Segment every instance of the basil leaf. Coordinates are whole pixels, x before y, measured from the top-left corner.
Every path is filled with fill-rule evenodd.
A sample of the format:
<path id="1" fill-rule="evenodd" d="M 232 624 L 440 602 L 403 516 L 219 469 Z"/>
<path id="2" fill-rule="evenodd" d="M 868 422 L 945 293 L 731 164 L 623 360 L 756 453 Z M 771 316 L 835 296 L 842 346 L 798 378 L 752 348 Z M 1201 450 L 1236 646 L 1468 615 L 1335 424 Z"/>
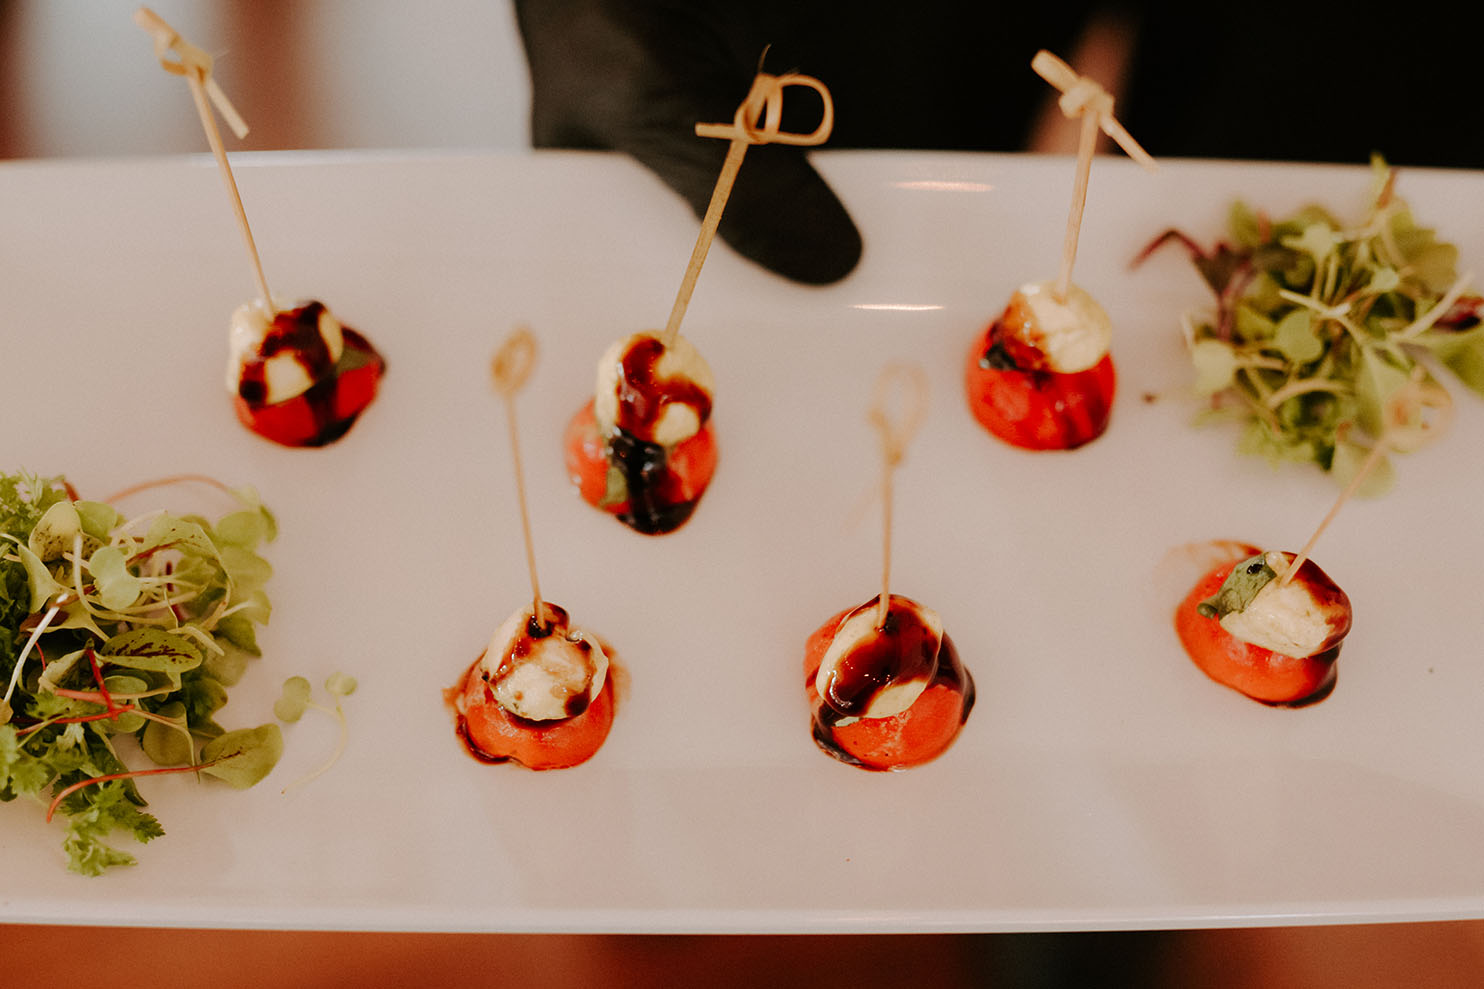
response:
<path id="1" fill-rule="evenodd" d="M 1267 563 L 1265 554 L 1260 553 L 1241 562 L 1234 567 L 1216 594 L 1197 605 L 1197 612 L 1208 618 L 1220 619 L 1231 613 L 1244 611 L 1261 589 L 1278 575 Z"/>

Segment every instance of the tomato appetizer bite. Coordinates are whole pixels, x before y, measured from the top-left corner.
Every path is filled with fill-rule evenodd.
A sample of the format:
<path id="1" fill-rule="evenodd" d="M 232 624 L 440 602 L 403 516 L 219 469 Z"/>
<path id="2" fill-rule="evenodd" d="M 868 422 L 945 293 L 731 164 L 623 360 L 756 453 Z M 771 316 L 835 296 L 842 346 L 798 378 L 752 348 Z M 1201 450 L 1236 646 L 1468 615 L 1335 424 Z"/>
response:
<path id="1" fill-rule="evenodd" d="M 1112 115 L 1113 99 L 1102 87 L 1044 49 L 1032 58 L 1031 69 L 1063 93 L 1058 105 L 1066 116 L 1081 120 L 1074 184 L 1058 279 L 1024 284 L 1013 294 L 1004 312 L 974 340 L 965 367 L 965 391 L 971 413 L 991 434 L 1016 447 L 1038 451 L 1075 449 L 1101 436 L 1108 426 L 1115 393 L 1115 373 L 1109 350 L 1112 333 L 1108 315 L 1089 294 L 1071 282 L 1098 131 L 1112 138 L 1129 156 L 1151 171 L 1156 163 Z"/>
<path id="2" fill-rule="evenodd" d="M 239 420 L 253 432 L 287 447 L 323 446 L 343 436 L 374 397 L 385 365 L 381 357 L 363 336 L 342 325 L 322 303 L 312 301 L 285 308 L 271 291 L 216 120 L 219 113 L 240 139 L 248 135 L 247 125 L 212 77 L 213 56 L 185 40 L 170 24 L 146 6 L 135 10 L 134 21 L 152 36 L 155 57 L 166 71 L 187 81 L 246 246 L 251 272 L 259 289 L 258 297 L 234 311 L 230 332 L 231 357 L 226 382 Z"/>
<path id="3" fill-rule="evenodd" d="M 228 382 L 238 419 L 252 431 L 284 446 L 309 447 L 325 445 L 343 436 L 374 398 L 386 364 L 381 356 L 363 336 L 340 322 L 323 303 L 312 301 L 269 314 L 259 300 L 239 306 L 231 320 Z"/>
<path id="4" fill-rule="evenodd" d="M 532 607 L 525 607 L 508 618 L 495 633 L 488 646 L 451 692 L 458 733 L 473 756 L 488 763 L 512 762 L 533 770 L 568 768 L 587 761 L 602 745 L 609 734 L 616 708 L 608 654 L 595 637 L 572 625 L 566 610 L 545 601 L 540 620 Z"/>
<path id="5" fill-rule="evenodd" d="M 880 624 L 880 597 L 831 617 L 810 636 L 805 646 L 804 669 L 814 740 L 822 750 L 839 761 L 868 770 L 900 770 L 928 762 L 950 747 L 969 715 L 975 700 L 974 683 L 936 613 L 908 598 L 892 594 L 885 622 Z"/>
<path id="6" fill-rule="evenodd" d="M 1291 577 L 1287 576 L 1296 556 L 1287 552 L 1265 552 L 1248 545 L 1244 557 L 1226 560 L 1205 574 L 1178 606 L 1175 615 L 1176 632 L 1189 657 L 1208 677 L 1253 699 L 1273 706 L 1300 706 L 1321 701 L 1332 692 L 1337 678 L 1336 659 L 1352 622 L 1352 606 L 1345 592 L 1311 560 L 1305 559 Z"/>
<path id="7" fill-rule="evenodd" d="M 1005 311 L 976 339 L 968 355 L 965 370 L 965 390 L 971 413 L 989 432 L 1013 446 L 1031 450 L 1071 450 L 1094 440 L 1106 430 L 1113 406 L 1116 378 L 1109 349 L 1112 333 L 1109 317 L 1093 298 L 1077 286 L 1070 286 L 1065 299 L 1058 299 L 1050 281 L 1026 284 L 1014 293 Z"/>
<path id="8" fill-rule="evenodd" d="M 714 381 L 710 367 L 690 341 L 677 335 L 668 346 L 657 332 L 637 332 L 612 344 L 599 361 L 595 395 L 570 421 L 564 441 L 567 471 L 584 500 L 644 534 L 663 534 L 677 529 L 689 519 L 712 478 L 717 462 L 716 440 L 710 419 Z"/>

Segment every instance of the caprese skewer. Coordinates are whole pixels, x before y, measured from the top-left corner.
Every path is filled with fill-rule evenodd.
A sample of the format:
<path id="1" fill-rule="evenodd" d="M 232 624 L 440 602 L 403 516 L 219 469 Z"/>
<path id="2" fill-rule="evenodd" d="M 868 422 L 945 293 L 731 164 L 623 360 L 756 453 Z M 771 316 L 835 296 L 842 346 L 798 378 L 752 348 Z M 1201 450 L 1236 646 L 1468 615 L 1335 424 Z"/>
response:
<path id="1" fill-rule="evenodd" d="M 811 713 L 811 734 L 818 748 L 839 761 L 868 770 L 901 770 L 930 761 L 945 751 L 957 737 L 975 702 L 974 684 L 936 612 L 908 598 L 890 593 L 892 493 L 891 477 L 925 411 L 926 383 L 920 367 L 892 364 L 882 376 L 871 418 L 881 432 L 884 456 L 883 483 L 883 560 L 881 592 L 869 601 L 835 614 L 808 637 L 804 652 L 805 690 Z M 887 417 L 884 400 L 888 389 L 899 380 L 908 388 L 909 407 L 895 424 Z"/>
<path id="2" fill-rule="evenodd" d="M 971 413 L 990 433 L 1013 446 L 1033 450 L 1072 450 L 1098 438 L 1109 424 L 1117 381 L 1110 352 L 1112 334 L 1110 318 L 1092 296 L 1071 282 L 1091 164 L 1100 129 L 1148 169 L 1155 163 L 1112 116 L 1112 98 L 1100 85 L 1078 74 L 1062 60 L 1043 49 L 1032 60 L 1032 69 L 1063 92 L 1059 104 L 1067 117 L 1081 117 L 1081 130 L 1073 195 L 1064 242 L 1061 271 L 1057 280 L 1024 284 L 1013 295 L 1005 310 L 974 339 L 967 355 L 964 374 L 966 399 Z"/>
<path id="3" fill-rule="evenodd" d="M 495 632 L 486 648 L 445 697 L 454 709 L 456 731 L 472 756 L 487 762 L 510 762 L 535 770 L 567 768 L 585 762 L 595 754 L 609 735 L 615 711 L 614 669 L 609 650 L 596 637 L 573 624 L 566 610 L 541 598 L 515 420 L 515 395 L 528 377 L 535 358 L 535 340 L 527 331 L 517 330 L 498 350 L 492 366 L 495 388 L 504 400 L 533 601 L 508 617 Z"/>
<path id="4" fill-rule="evenodd" d="M 237 308 L 230 321 L 227 385 L 238 420 L 253 432 L 282 445 L 295 447 L 322 446 L 343 436 L 375 397 L 386 363 L 365 337 L 341 323 L 322 302 L 308 301 L 287 305 L 272 296 L 213 112 L 214 106 L 240 139 L 249 128 L 211 76 L 213 56 L 186 41 L 155 12 L 144 6 L 135 11 L 134 21 L 151 35 L 156 56 L 165 70 L 186 79 L 244 239 L 260 297 Z"/>
<path id="5" fill-rule="evenodd" d="M 1383 404 L 1383 429 L 1371 452 L 1299 553 L 1265 551 L 1251 544 L 1232 543 L 1227 558 L 1206 572 L 1179 603 L 1174 614 L 1175 631 L 1190 660 L 1213 680 L 1267 705 L 1302 706 L 1322 700 L 1334 690 L 1340 646 L 1352 628 L 1353 610 L 1349 596 L 1308 556 L 1322 533 L 1390 449 L 1414 449 L 1436 437 L 1450 419 L 1452 407 L 1446 391 L 1419 370 Z"/>
<path id="6" fill-rule="evenodd" d="M 1194 663 L 1214 680 L 1265 704 L 1295 706 L 1321 701 L 1334 688 L 1340 646 L 1352 625 L 1352 605 L 1346 593 L 1311 560 L 1305 560 L 1291 579 L 1280 580 L 1296 560 L 1292 553 L 1263 551 L 1248 545 L 1246 555 L 1220 564 L 1204 574 L 1178 606 L 1174 621 L 1181 643 Z"/>
<path id="7" fill-rule="evenodd" d="M 792 73 L 779 76 L 759 72 L 730 124 L 697 124 L 697 136 L 727 139 L 731 142 L 665 330 L 634 333 L 608 347 L 599 362 L 594 397 L 577 411 L 564 433 L 564 453 L 568 474 L 584 500 L 644 534 L 663 534 L 677 529 L 690 518 L 712 478 L 717 462 L 717 444 L 711 421 L 714 381 L 711 369 L 694 345 L 679 335 L 681 323 L 747 148 L 754 144 L 818 145 L 827 139 L 833 127 L 833 105 L 827 88 L 816 78 Z M 780 130 L 783 91 L 792 85 L 814 89 L 823 100 L 822 123 L 807 135 Z"/>

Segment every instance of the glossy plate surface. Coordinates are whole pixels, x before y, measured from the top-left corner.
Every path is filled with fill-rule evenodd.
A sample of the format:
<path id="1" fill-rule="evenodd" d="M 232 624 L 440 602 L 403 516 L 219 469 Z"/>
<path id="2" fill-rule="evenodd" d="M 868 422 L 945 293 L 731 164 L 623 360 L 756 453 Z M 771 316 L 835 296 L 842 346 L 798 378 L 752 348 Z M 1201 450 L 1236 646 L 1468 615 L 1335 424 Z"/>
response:
<path id="1" fill-rule="evenodd" d="M 334 723 L 313 713 L 286 729 L 286 756 L 268 781 L 245 793 L 169 776 L 143 786 L 168 834 L 138 851 L 139 866 L 93 880 L 66 873 L 60 834 L 32 805 L 0 806 L 0 920 L 182 926 L 542 931 L 973 931 L 1301 923 L 1484 916 L 1484 680 L 1477 588 L 1484 584 L 1484 402 L 1458 385 L 1454 431 L 1434 446 L 1401 459 L 1396 491 L 1344 509 L 1315 552 L 1357 608 L 1334 695 L 1309 710 L 1270 710 L 1206 680 L 1180 651 L 1172 611 L 1194 573 L 1185 546 L 1224 537 L 1298 548 L 1331 505 L 1337 489 L 1316 471 L 1244 459 L 1224 429 L 1196 429 L 1178 316 L 1210 301 L 1193 268 L 1173 250 L 1130 271 L 1139 248 L 1171 224 L 1209 243 L 1235 196 L 1280 213 L 1313 200 L 1358 219 L 1371 181 L 1367 169 L 1172 161 L 1154 175 L 1113 157 L 1095 165 L 1075 277 L 1112 315 L 1120 391 L 1108 434 L 1073 454 L 1029 454 L 994 441 L 969 416 L 960 387 L 965 349 L 1020 282 L 1055 277 L 1073 172 L 1068 158 L 825 152 L 815 157 L 865 231 L 866 258 L 848 281 L 822 290 L 789 285 L 716 246 L 684 324 L 717 373 L 718 474 L 691 522 L 672 536 L 643 538 L 584 505 L 562 475 L 561 429 L 591 391 L 598 354 L 619 334 L 663 325 L 695 239 L 696 219 L 653 177 L 628 160 L 600 154 L 243 156 L 237 176 L 274 292 L 319 299 L 374 342 L 389 362 L 380 397 L 344 440 L 321 450 L 280 449 L 237 426 L 224 385 L 227 318 L 255 289 L 213 163 L 204 158 L 0 165 L 4 468 L 66 474 L 87 497 L 179 472 L 256 486 L 281 521 L 263 655 L 218 718 L 231 728 L 265 722 L 284 677 L 354 673 L 349 749 L 327 776 L 281 794 L 334 747 Z M 827 617 L 876 593 L 880 562 L 877 444 L 864 416 L 878 369 L 895 358 L 920 361 L 933 385 L 930 413 L 897 478 L 893 589 L 938 609 L 978 685 L 979 703 L 956 745 L 938 761 L 904 774 L 868 774 L 830 761 L 811 743 L 800 665 L 805 638 Z M 630 679 L 606 747 L 583 767 L 544 775 L 478 764 L 461 750 L 442 696 L 529 592 L 504 420 L 487 374 L 495 344 L 522 321 L 539 335 L 543 353 L 518 408 L 543 591 L 613 646 Z M 1398 187 L 1421 219 L 1461 246 L 1461 268 L 1484 268 L 1484 174 L 1403 169 Z M 167 490 L 130 500 L 129 511 L 180 504 Z"/>

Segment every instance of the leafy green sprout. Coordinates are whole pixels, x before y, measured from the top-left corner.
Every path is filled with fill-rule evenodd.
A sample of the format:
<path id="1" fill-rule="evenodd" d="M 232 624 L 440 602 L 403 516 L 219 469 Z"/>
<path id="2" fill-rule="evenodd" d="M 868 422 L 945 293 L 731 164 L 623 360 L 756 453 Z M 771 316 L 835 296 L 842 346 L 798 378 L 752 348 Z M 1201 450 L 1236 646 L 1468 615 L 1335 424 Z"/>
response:
<path id="1" fill-rule="evenodd" d="M 46 814 L 48 822 L 66 798 L 82 788 L 118 780 L 130 780 L 149 776 L 188 772 L 202 772 L 220 779 L 237 789 L 251 788 L 269 773 L 282 754 L 282 735 L 277 725 L 266 724 L 255 728 L 227 732 L 209 741 L 202 749 L 201 762 L 191 766 L 173 766 L 108 774 L 83 780 L 66 787 L 55 794 Z"/>
<path id="2" fill-rule="evenodd" d="M 276 535 L 276 522 L 252 491 L 209 482 L 235 499 L 238 509 L 212 523 L 203 518 L 157 512 L 127 519 L 109 503 L 80 500 L 63 479 L 0 473 L 0 661 L 11 661 L 0 702 L 0 801 L 25 796 L 46 805 L 48 820 L 60 809 L 70 818 L 64 847 L 72 870 L 92 875 L 135 860 L 101 841 L 119 828 L 144 842 L 164 833 L 133 784 L 139 777 L 184 771 L 216 777 L 235 787 L 251 786 L 271 771 L 283 748 L 277 724 L 228 733 L 211 719 L 251 657 L 258 655 L 254 626 L 268 620 L 269 606 L 262 589 L 272 570 L 255 548 Z M 142 751 L 160 768 L 130 771 L 114 747 L 114 736 L 135 735 Z M 124 493 L 191 478 L 174 478 Z"/>
<path id="3" fill-rule="evenodd" d="M 1456 274 L 1457 249 L 1415 222 L 1405 202 L 1393 193 L 1395 174 L 1381 158 L 1375 158 L 1371 210 L 1361 224 L 1347 228 L 1320 207 L 1308 207 L 1277 221 L 1236 202 L 1229 217 L 1230 238 L 1206 250 L 1175 229 L 1159 236 L 1140 257 L 1171 241 L 1182 243 L 1217 300 L 1215 312 L 1183 315 L 1182 325 L 1195 372 L 1195 392 L 1211 402 L 1201 419 L 1235 419 L 1246 426 L 1239 448 L 1275 461 L 1311 461 L 1346 485 L 1374 458 L 1363 492 L 1378 495 L 1393 477 L 1381 440 L 1389 401 L 1421 375 L 1430 396 L 1423 414 L 1446 412 L 1447 392 L 1429 373 L 1432 366 L 1446 367 L 1465 386 L 1484 395 L 1484 298 L 1466 292 L 1471 276 Z"/>
<path id="4" fill-rule="evenodd" d="M 307 678 L 300 676 L 290 677 L 285 681 L 281 695 L 274 705 L 274 716 L 287 723 L 296 723 L 308 709 L 316 709 L 334 718 L 338 726 L 337 742 L 329 758 L 316 769 L 285 786 L 281 792 L 285 794 L 316 779 L 333 767 L 343 754 L 348 742 L 348 723 L 340 700 L 353 694 L 358 685 L 355 678 L 337 671 L 324 682 L 325 691 L 334 699 L 333 708 L 314 701 L 312 687 Z"/>

